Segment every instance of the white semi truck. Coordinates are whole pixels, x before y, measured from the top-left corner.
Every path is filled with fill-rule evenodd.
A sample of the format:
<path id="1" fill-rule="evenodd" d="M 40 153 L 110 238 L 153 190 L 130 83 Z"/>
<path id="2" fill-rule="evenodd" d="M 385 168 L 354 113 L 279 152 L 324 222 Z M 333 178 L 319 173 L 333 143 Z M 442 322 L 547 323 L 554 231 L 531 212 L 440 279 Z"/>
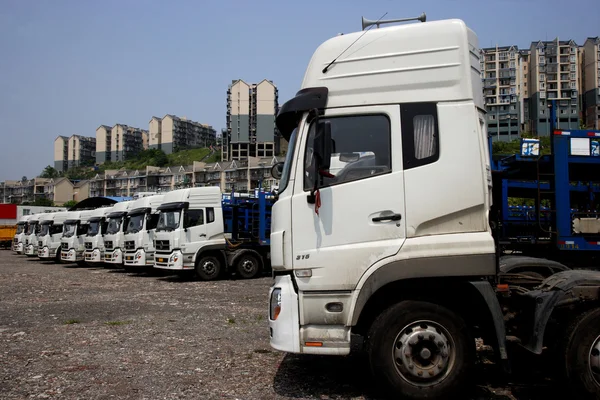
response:
<path id="1" fill-rule="evenodd" d="M 89 225 L 88 231 L 84 239 L 84 259 L 86 263 L 104 263 L 104 242 L 103 237 L 106 233 L 107 227 L 108 226 L 107 219 L 108 214 L 114 209 L 111 205 L 107 207 L 101 207 L 93 210 L 88 221 Z"/>
<path id="2" fill-rule="evenodd" d="M 39 258 L 43 260 L 53 259 L 60 263 L 60 253 L 61 241 L 63 230 L 63 225 L 72 213 L 67 211 L 46 214 L 46 218 L 40 221 L 41 228 L 38 237 L 38 246 L 37 250 Z"/>
<path id="3" fill-rule="evenodd" d="M 40 231 L 40 220 L 43 219 L 46 214 L 45 213 L 33 214 L 28 221 L 28 228 L 26 232 L 24 248 L 24 254 L 29 257 L 33 257 L 37 256 L 37 235 Z"/>
<path id="4" fill-rule="evenodd" d="M 353 334 L 363 336 L 369 366 L 380 386 L 405 399 L 463 398 L 475 361 L 475 338 L 481 338 L 495 350 L 496 360 L 508 373 L 513 354 L 509 345 L 514 342 L 534 355 L 550 354 L 554 372 L 562 375 L 574 398 L 600 395 L 600 272 L 565 269 L 531 283 L 538 273 L 504 274 L 490 222 L 493 190 L 477 36 L 462 20 L 451 20 L 406 24 L 341 35 L 324 42 L 314 52 L 297 95 L 282 106 L 276 118 L 277 128 L 290 143 L 284 164 L 273 167 L 273 176 L 280 179 L 278 197 L 272 209 L 271 260 L 274 281 L 270 290 L 269 326 L 271 347 L 281 351 L 300 354 L 349 355 Z M 333 174 L 330 170 L 332 153 L 346 164 Z M 530 258 L 529 266 L 549 265 L 550 260 Z M 393 21 L 377 21 L 377 26 Z"/>
<path id="5" fill-rule="evenodd" d="M 21 217 L 17 224 L 17 230 L 13 240 L 13 251 L 19 254 L 24 254 L 24 245 L 27 232 L 28 228 L 28 221 L 31 217 L 31 215 L 27 215 Z"/>
<path id="6" fill-rule="evenodd" d="M 132 201 L 123 201 L 113 205 L 111 212 L 107 216 L 107 228 L 103 238 L 104 244 L 104 251 L 103 255 L 105 263 L 116 265 L 123 265 L 124 241 L 124 235 L 127 213 L 130 208 Z"/>
<path id="7" fill-rule="evenodd" d="M 125 227 L 124 242 L 125 255 L 124 258 L 124 268 L 128 270 L 141 267 L 154 267 L 154 242 L 155 230 L 159 219 L 158 208 L 163 202 L 164 195 L 149 195 L 132 201 L 127 214 L 127 226 Z"/>
<path id="8" fill-rule="evenodd" d="M 75 262 L 81 265 L 85 264 L 83 255 L 84 249 L 84 239 L 89 227 L 88 220 L 92 214 L 92 210 L 84 210 L 80 211 L 71 211 L 68 219 L 63 224 L 63 234 L 61 240 L 61 262 Z"/>

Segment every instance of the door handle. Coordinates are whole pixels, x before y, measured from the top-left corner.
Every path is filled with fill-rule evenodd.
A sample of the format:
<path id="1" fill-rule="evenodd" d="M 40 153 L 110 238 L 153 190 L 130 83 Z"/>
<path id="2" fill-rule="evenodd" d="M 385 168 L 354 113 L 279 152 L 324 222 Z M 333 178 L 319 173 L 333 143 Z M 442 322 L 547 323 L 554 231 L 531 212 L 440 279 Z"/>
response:
<path id="1" fill-rule="evenodd" d="M 394 214 L 390 215 L 377 217 L 372 218 L 372 221 L 375 222 L 385 221 L 388 220 L 393 221 L 397 221 L 401 220 L 401 214 Z"/>
<path id="2" fill-rule="evenodd" d="M 203 233 L 198 236 L 200 237 L 206 237 L 206 234 Z"/>

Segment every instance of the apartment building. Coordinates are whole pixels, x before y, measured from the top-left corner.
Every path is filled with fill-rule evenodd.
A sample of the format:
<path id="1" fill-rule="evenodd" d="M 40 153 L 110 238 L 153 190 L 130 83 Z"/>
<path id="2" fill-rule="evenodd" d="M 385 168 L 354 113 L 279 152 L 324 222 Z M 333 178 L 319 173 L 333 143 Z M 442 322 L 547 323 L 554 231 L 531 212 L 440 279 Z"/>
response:
<path id="1" fill-rule="evenodd" d="M 530 68 L 528 86 L 530 96 L 529 105 L 529 114 L 532 132 L 540 136 L 545 136 L 549 134 L 550 121 L 549 117 L 548 100 L 556 100 L 557 109 L 556 113 L 557 117 L 556 124 L 559 129 L 578 129 L 580 106 L 579 96 L 580 90 L 578 86 L 579 77 L 578 64 L 578 46 L 573 40 L 561 41 L 558 38 L 552 41 L 544 41 L 532 42 L 530 49 Z"/>
<path id="2" fill-rule="evenodd" d="M 187 149 L 203 147 L 208 147 L 216 142 L 216 131 L 212 126 L 187 119 L 186 117 L 180 117 L 168 114 L 161 118 L 153 116 L 149 123 L 149 131 L 148 144 L 149 148 L 156 148 L 161 150 L 168 154 L 182 150 Z"/>
<path id="3" fill-rule="evenodd" d="M 100 125 L 96 130 L 96 163 L 101 164 L 108 161 L 112 161 L 111 156 L 112 127 L 105 125 Z"/>
<path id="4" fill-rule="evenodd" d="M 488 133 L 493 136 L 493 140 L 511 140 L 519 137 L 521 124 L 520 82 L 519 50 L 517 46 L 498 46 L 494 47 L 481 49 L 480 66 L 482 76 L 485 106 L 487 111 L 487 118 Z"/>
<path id="5" fill-rule="evenodd" d="M 72 135 L 68 140 L 68 168 L 72 168 L 82 166 L 89 166 L 93 165 L 95 161 L 96 139 L 92 137 L 88 137 L 77 135 Z"/>
<path id="6" fill-rule="evenodd" d="M 531 127 L 529 115 L 529 101 L 528 78 L 530 67 L 530 50 L 519 50 L 519 59 L 518 63 L 519 73 L 518 72 L 520 87 L 518 88 L 519 98 L 520 127 L 521 133 L 526 132 L 531 132 Z"/>
<path id="7" fill-rule="evenodd" d="M 585 41 L 583 48 L 582 70 L 583 74 L 582 83 L 583 113 L 585 126 L 590 129 L 600 129 L 600 37 L 590 38 Z"/>
<path id="8" fill-rule="evenodd" d="M 96 163 L 99 164 L 110 161 L 113 162 L 123 161 L 134 157 L 148 147 L 143 144 L 148 142 L 148 131 L 135 127 L 122 124 L 116 124 L 111 127 L 104 125 L 99 126 L 96 130 Z"/>
<path id="9" fill-rule="evenodd" d="M 66 136 L 58 136 L 54 142 L 54 167 L 57 171 L 62 172 L 68 170 L 68 144 L 69 138 Z"/>
<path id="10" fill-rule="evenodd" d="M 251 157 L 271 157 L 281 152 L 281 137 L 276 130 L 275 117 L 279 109 L 278 100 L 278 90 L 273 82 L 266 79 L 257 84 L 249 84 L 241 80 L 234 80 L 229 86 L 227 92 L 227 108 L 226 121 L 227 127 L 222 139 L 222 161 L 239 160 Z"/>

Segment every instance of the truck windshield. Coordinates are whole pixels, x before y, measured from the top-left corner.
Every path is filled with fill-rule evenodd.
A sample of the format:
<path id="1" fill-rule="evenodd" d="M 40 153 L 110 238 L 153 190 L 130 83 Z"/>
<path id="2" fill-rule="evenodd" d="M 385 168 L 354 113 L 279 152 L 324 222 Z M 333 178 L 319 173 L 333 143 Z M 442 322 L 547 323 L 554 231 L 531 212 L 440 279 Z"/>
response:
<path id="1" fill-rule="evenodd" d="M 115 234 L 119 232 L 121 228 L 122 221 L 123 217 L 115 217 L 113 218 L 109 218 L 108 221 L 107 234 Z"/>
<path id="2" fill-rule="evenodd" d="M 41 225 L 38 223 L 36 223 L 34 228 L 34 232 L 36 235 L 40 233 Z"/>
<path id="3" fill-rule="evenodd" d="M 126 228 L 125 233 L 136 233 L 142 230 L 144 227 L 145 214 L 133 214 L 135 215 L 130 215 L 128 218 L 128 223 Z"/>
<path id="4" fill-rule="evenodd" d="M 51 225 L 50 223 L 46 224 L 42 224 L 40 230 L 40 234 L 39 232 L 38 236 L 45 236 L 49 233 Z"/>
<path id="5" fill-rule="evenodd" d="M 286 156 L 279 185 L 278 194 L 282 193 L 287 187 L 289 182 L 291 165 L 293 158 L 294 152 L 297 136 L 297 127 L 291 134 Z"/>
<path id="6" fill-rule="evenodd" d="M 91 221 L 90 220 L 89 225 L 87 236 L 95 236 L 99 233 L 100 229 L 101 223 L 100 221 Z"/>
<path id="7" fill-rule="evenodd" d="M 35 227 L 37 224 L 37 222 L 33 222 L 29 223 L 26 230 L 26 234 L 29 235 L 33 234 L 35 231 Z"/>
<path id="8" fill-rule="evenodd" d="M 20 234 L 24 232 L 24 224 L 18 224 L 17 227 L 16 234 Z"/>
<path id="9" fill-rule="evenodd" d="M 66 237 L 71 237 L 75 235 L 77 224 L 75 223 L 69 223 L 64 225 L 64 231 L 63 236 Z"/>
<path id="10" fill-rule="evenodd" d="M 180 221 L 181 211 L 180 209 L 171 209 L 167 210 L 161 211 L 159 219 L 156 230 L 159 231 L 163 230 L 167 231 L 171 231 L 177 229 L 179 225 Z"/>

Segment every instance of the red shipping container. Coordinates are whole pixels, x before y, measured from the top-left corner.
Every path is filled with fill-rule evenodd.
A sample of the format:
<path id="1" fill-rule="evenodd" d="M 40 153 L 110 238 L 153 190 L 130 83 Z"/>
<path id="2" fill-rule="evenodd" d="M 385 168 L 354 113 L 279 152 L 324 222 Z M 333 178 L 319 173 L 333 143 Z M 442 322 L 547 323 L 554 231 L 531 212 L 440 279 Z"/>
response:
<path id="1" fill-rule="evenodd" d="M 15 204 L 0 204 L 0 219 L 16 219 L 17 217 L 17 205 Z"/>

